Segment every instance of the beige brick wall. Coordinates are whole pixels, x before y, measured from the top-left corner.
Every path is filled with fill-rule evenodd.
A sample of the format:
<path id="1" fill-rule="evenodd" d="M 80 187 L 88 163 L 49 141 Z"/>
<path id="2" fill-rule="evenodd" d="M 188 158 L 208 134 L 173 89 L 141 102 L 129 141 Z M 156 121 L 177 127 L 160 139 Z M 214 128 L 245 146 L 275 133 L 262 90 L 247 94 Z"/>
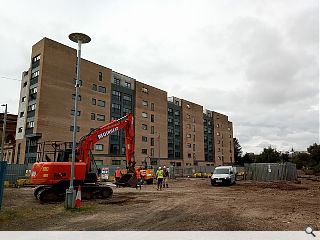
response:
<path id="1" fill-rule="evenodd" d="M 135 91 L 135 161 L 139 164 L 144 161 L 146 157 L 154 158 L 158 159 L 159 153 L 158 142 L 159 144 L 159 132 L 160 134 L 160 158 L 167 158 L 168 153 L 167 132 L 167 92 L 137 81 L 136 80 Z M 147 125 L 147 130 L 142 130 L 142 124 Z M 147 142 L 142 142 L 142 136 L 147 137 Z M 147 154 L 142 154 L 142 149 L 147 149 Z M 155 115 L 154 116 L 154 122 L 151 122 L 151 114 Z M 151 138 L 155 139 L 154 140 L 154 146 L 151 146 Z M 143 118 L 142 114 L 147 112 L 147 118 Z M 148 106 L 143 106 L 143 101 L 148 102 Z M 151 156 L 151 149 L 154 149 L 154 156 Z M 151 106 L 152 102 L 154 105 L 154 110 L 151 110 Z M 151 129 L 152 125 L 154 128 L 154 133 L 151 133 Z M 143 92 L 143 89 L 147 89 L 147 92 Z"/>

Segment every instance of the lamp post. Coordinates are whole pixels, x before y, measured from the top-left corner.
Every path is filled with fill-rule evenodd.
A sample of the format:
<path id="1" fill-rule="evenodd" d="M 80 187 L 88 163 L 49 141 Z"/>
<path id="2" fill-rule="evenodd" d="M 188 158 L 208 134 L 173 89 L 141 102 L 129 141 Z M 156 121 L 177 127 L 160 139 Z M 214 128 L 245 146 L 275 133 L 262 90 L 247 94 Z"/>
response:
<path id="1" fill-rule="evenodd" d="M 0 161 L 1 161 L 5 160 L 3 159 L 4 147 L 5 138 L 6 126 L 7 110 L 7 104 L 4 104 L 0 105 L 5 107 L 5 109 L 3 119 L 3 129 L 2 133 L 1 148 Z"/>
<path id="2" fill-rule="evenodd" d="M 76 75 L 77 73 L 75 88 L 76 92 L 75 94 L 74 109 L 73 130 L 73 135 L 72 140 L 73 138 L 72 151 L 72 159 L 71 168 L 70 181 L 70 185 L 69 189 L 66 190 L 66 198 L 65 207 L 68 208 L 74 208 L 75 206 L 75 192 L 73 184 L 74 176 L 74 165 L 75 159 L 76 143 L 77 121 L 77 106 L 79 94 L 80 82 L 80 73 L 81 51 L 81 44 L 89 43 L 91 40 L 91 38 L 85 34 L 81 33 L 73 33 L 69 35 L 69 39 L 74 42 L 78 43 L 77 58 L 77 68 Z"/>

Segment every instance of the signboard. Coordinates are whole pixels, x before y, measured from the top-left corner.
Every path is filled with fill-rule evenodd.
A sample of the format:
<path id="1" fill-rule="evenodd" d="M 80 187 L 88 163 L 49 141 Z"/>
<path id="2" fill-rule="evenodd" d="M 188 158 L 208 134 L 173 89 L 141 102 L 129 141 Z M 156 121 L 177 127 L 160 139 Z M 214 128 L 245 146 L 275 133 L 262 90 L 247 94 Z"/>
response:
<path id="1" fill-rule="evenodd" d="M 109 176 L 109 168 L 107 167 L 103 167 L 101 170 L 101 178 L 105 180 L 108 180 Z"/>

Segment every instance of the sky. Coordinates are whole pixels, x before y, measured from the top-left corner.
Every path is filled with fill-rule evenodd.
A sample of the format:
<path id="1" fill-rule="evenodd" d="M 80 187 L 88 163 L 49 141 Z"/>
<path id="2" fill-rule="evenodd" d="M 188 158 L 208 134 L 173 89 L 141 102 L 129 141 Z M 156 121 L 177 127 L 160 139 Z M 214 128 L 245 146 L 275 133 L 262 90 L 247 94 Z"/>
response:
<path id="1" fill-rule="evenodd" d="M 0 71 L 0 104 L 7 103 L 9 112 L 17 115 L 19 99 L 21 73 L 30 66 L 31 46 L 44 37 L 47 37 L 74 48 L 78 47 L 67 38 L 71 32 L 83 32 L 90 36 L 92 41 L 82 47 L 82 57 L 148 84 L 167 91 L 169 96 L 176 96 L 202 105 L 207 109 L 228 115 L 234 126 L 234 135 L 238 140 L 244 152 L 260 153 L 264 147 L 272 146 L 280 151 L 295 150 L 304 150 L 313 143 L 319 143 L 319 4 L 317 0 L 207 0 L 182 1 L 174 0 L 120 0 L 116 1 L 100 0 L 86 1 L 82 0 L 56 1 L 40 0 L 19 1 L 15 0 L 5 1 L 1 0 L 0 19 L 0 44 L 1 48 Z"/>

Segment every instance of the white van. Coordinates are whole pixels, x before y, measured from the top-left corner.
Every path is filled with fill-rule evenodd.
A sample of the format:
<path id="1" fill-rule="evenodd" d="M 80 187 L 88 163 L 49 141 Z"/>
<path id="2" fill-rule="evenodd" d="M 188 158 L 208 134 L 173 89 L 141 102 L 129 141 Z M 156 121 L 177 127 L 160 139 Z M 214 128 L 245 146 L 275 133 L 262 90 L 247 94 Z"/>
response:
<path id="1" fill-rule="evenodd" d="M 216 167 L 211 177 L 211 185 L 213 186 L 216 184 L 226 184 L 230 185 L 235 183 L 235 172 L 233 167 L 231 166 L 218 166 L 220 167 Z"/>

